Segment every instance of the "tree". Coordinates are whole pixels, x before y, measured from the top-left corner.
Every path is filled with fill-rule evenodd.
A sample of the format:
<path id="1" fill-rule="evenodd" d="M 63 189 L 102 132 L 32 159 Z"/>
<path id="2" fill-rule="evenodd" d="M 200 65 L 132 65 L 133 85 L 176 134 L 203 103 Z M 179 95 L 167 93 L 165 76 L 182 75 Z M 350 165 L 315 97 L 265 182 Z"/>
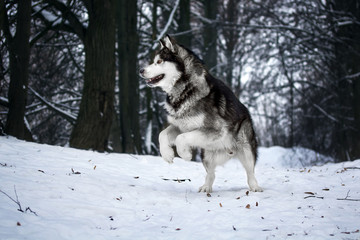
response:
<path id="1" fill-rule="evenodd" d="M 178 42 L 190 49 L 191 49 L 191 42 L 192 38 L 190 22 L 190 6 L 191 1 L 189 0 L 180 0 L 180 4 L 179 5 L 180 9 L 179 14 L 178 27 L 177 32 L 181 33 L 181 35 L 177 38 Z"/>
<path id="2" fill-rule="evenodd" d="M 118 2 L 118 38 L 119 80 L 119 85 L 120 117 L 120 121 L 122 141 L 122 147 L 124 152 L 133 153 L 141 153 L 141 142 L 139 120 L 139 80 L 137 68 L 138 40 L 137 27 L 137 1 L 132 1 L 122 0 Z"/>
<path id="3" fill-rule="evenodd" d="M 83 39 L 85 51 L 85 63 L 84 86 L 79 114 L 70 139 L 70 146 L 78 148 L 91 149 L 102 151 L 107 150 L 108 138 L 114 111 L 115 64 L 115 2 L 112 0 L 98 0 L 92 1 L 84 0 L 84 4 L 89 15 L 89 24 L 83 35 Z"/>
<path id="4" fill-rule="evenodd" d="M 98 150 L 101 151 L 107 150 L 108 138 L 114 111 L 115 64 L 115 2 L 112 0 L 96 0 L 92 1 L 88 0 L 77 1 L 64 3 L 57 0 L 46 0 L 43 9 L 39 10 L 42 15 L 42 19 L 50 24 L 51 29 L 66 31 L 76 34 L 82 41 L 84 45 L 85 57 L 84 83 L 80 107 L 76 122 L 70 137 L 70 146 L 77 148 Z M 76 12 L 77 8 L 86 9 L 86 14 Z M 50 12 L 55 15 L 49 19 Z M 44 8 L 49 8 L 49 11 L 45 13 Z M 62 21 L 56 21 L 61 17 Z M 87 26 L 82 23 L 87 22 Z M 85 15 L 87 18 L 83 19 Z"/>
<path id="5" fill-rule="evenodd" d="M 342 119 L 349 117 L 354 120 L 350 124 L 350 129 L 347 121 L 340 120 L 337 124 L 343 131 L 338 133 L 335 140 L 339 146 L 338 157 L 343 160 L 351 160 L 360 158 L 360 23 L 360 5 L 358 1 L 354 0 L 345 1 L 333 0 L 328 3 L 327 8 L 334 32 L 335 41 L 334 46 L 335 61 L 332 65 L 335 71 L 333 75 L 336 77 L 338 97 L 343 106 L 349 107 L 350 111 L 348 116 L 344 116 L 344 109 L 339 109 L 338 115 L 343 117 L 339 119 Z"/>
<path id="6" fill-rule="evenodd" d="M 203 35 L 204 43 L 203 48 L 204 46 L 203 53 L 204 51 L 203 59 L 205 59 L 205 62 L 207 66 L 211 72 L 216 72 L 217 60 L 217 28 L 216 21 L 212 21 L 212 22 L 205 24 Z M 215 20 L 217 18 L 217 14 L 218 6 L 219 5 L 218 0 L 212 1 L 203 0 L 204 14 L 205 17 L 211 20 Z"/>
<path id="7" fill-rule="evenodd" d="M 5 133 L 21 139 L 32 140 L 31 134 L 25 123 L 25 110 L 27 95 L 29 68 L 30 46 L 29 42 L 30 36 L 31 6 L 31 1 L 18 1 L 17 5 L 16 26 L 16 31 L 14 37 L 12 34 L 10 28 L 5 1 L 1 1 L 0 5 L 2 28 L 8 48 L 9 54 L 10 84 L 8 92 L 8 105 L 9 109 L 5 128 Z"/>

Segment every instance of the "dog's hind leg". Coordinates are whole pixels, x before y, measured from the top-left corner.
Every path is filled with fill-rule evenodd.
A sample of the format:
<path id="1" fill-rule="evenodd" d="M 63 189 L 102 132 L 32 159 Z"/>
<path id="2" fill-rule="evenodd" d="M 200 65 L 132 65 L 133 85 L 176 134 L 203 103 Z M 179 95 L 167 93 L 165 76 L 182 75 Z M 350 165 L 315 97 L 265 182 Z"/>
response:
<path id="1" fill-rule="evenodd" d="M 204 167 L 207 173 L 205 180 L 205 183 L 199 188 L 199 192 L 203 192 L 210 193 L 212 192 L 212 186 L 214 182 L 215 178 L 215 171 L 216 165 L 214 161 L 214 157 L 215 155 L 213 152 L 202 149 L 201 151 L 202 161 Z"/>
<path id="2" fill-rule="evenodd" d="M 258 183 L 255 177 L 254 171 L 255 165 L 255 156 L 252 150 L 251 149 L 251 145 L 247 143 L 243 144 L 242 143 L 242 148 L 239 149 L 239 152 L 238 157 L 240 160 L 247 174 L 247 180 L 250 190 L 256 192 L 262 192 L 263 190 L 262 188 L 258 186 Z"/>
<path id="3" fill-rule="evenodd" d="M 229 158 L 228 154 L 224 151 L 220 151 L 206 150 L 202 149 L 201 156 L 202 154 L 202 162 L 206 170 L 207 174 L 206 176 L 204 185 L 199 188 L 199 192 L 204 192 L 208 193 L 212 192 L 212 186 L 214 182 L 215 178 L 215 169 L 217 165 L 221 165 L 225 163 Z"/>

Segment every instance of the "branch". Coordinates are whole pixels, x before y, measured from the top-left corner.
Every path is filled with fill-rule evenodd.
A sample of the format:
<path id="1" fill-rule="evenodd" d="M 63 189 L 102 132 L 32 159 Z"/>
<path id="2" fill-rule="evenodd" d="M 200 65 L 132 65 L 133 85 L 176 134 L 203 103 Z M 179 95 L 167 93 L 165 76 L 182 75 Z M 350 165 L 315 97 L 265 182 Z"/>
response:
<path id="1" fill-rule="evenodd" d="M 8 17 L 7 12 L 6 6 L 5 5 L 5 1 L 1 0 L 3 1 L 0 1 L 0 30 L 2 29 L 4 33 L 6 39 L 9 45 L 12 42 L 13 38 L 13 37 L 10 31 L 10 26 Z"/>
<path id="2" fill-rule="evenodd" d="M 340 200 L 355 201 L 360 201 L 360 199 L 354 199 L 348 198 L 349 196 L 350 189 L 347 193 L 346 197 L 344 198 L 339 198 L 336 200 Z"/>
<path id="3" fill-rule="evenodd" d="M 313 103 L 312 104 L 313 106 L 326 116 L 326 117 L 335 122 L 339 122 L 336 118 L 332 116 L 319 106 L 317 104 Z"/>
<path id="4" fill-rule="evenodd" d="M 43 98 L 42 96 L 30 87 L 28 87 L 31 92 L 42 102 L 49 108 L 57 113 L 63 117 L 73 125 L 74 125 L 76 121 L 76 117 L 68 113 L 57 107 Z"/>
<path id="5" fill-rule="evenodd" d="M 84 70 L 80 67 L 75 59 L 75 57 L 74 57 L 72 52 L 73 52 L 67 44 L 65 44 L 66 47 L 68 51 L 68 53 L 76 68 L 81 74 L 84 74 Z M 61 34 L 61 36 L 64 42 L 66 43 L 66 40 L 63 34 Z"/>
<path id="6" fill-rule="evenodd" d="M 175 5 L 169 17 L 168 21 L 165 26 L 161 33 L 159 34 L 155 43 L 152 48 L 154 51 L 155 49 L 159 43 L 158 43 L 160 39 L 162 39 L 168 30 L 168 29 L 170 26 L 173 20 L 174 14 L 179 4 L 180 0 L 177 0 L 175 3 Z"/>
<path id="7" fill-rule="evenodd" d="M 198 13 L 193 13 L 198 19 L 207 24 L 213 24 L 237 28 L 256 29 L 271 29 L 286 30 L 298 32 L 306 33 L 309 35 L 313 35 L 313 33 L 304 29 L 285 25 L 268 25 L 250 24 L 236 23 L 225 21 L 214 19 L 205 18 Z"/>
<path id="8" fill-rule="evenodd" d="M 18 197 L 15 185 L 14 186 L 14 190 L 16 198 L 16 200 L 14 199 L 6 193 L 4 191 L 0 190 L 1 194 L 2 193 L 15 203 L 17 204 L 19 208 L 17 210 L 24 213 L 25 212 L 29 211 L 35 215 L 36 216 L 38 216 L 36 212 L 32 211 L 30 207 L 27 207 L 24 212 L 24 210 L 23 210 L 19 200 Z"/>
<path id="9" fill-rule="evenodd" d="M 0 97 L 0 105 L 8 108 L 9 107 L 9 103 L 8 99 L 4 98 L 5 97 Z"/>
<path id="10" fill-rule="evenodd" d="M 47 0 L 43 1 L 45 2 L 57 9 L 57 10 L 61 12 L 62 16 L 62 18 L 67 20 L 70 23 L 66 26 L 69 26 L 78 37 L 83 41 L 84 41 L 86 29 L 83 25 L 79 20 L 77 16 L 63 3 L 57 0 Z"/>
<path id="11" fill-rule="evenodd" d="M 148 55 L 150 51 L 154 51 L 157 47 L 159 44 L 159 40 L 163 38 L 171 24 L 173 20 L 174 16 L 174 15 L 179 4 L 180 0 L 177 0 L 175 3 L 175 5 L 171 12 L 168 20 L 164 28 L 158 36 L 156 40 L 153 42 L 152 47 L 151 47 L 144 53 L 139 55 L 139 57 L 140 59 Z"/>

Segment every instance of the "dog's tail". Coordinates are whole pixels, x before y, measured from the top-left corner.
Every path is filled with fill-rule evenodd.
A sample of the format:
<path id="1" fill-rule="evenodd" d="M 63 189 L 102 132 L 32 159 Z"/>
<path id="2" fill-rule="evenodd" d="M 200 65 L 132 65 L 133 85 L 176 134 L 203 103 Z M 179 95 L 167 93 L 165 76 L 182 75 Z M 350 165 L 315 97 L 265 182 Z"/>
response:
<path id="1" fill-rule="evenodd" d="M 254 164 L 256 163 L 258 156 L 258 144 L 251 117 L 249 116 L 242 121 L 239 129 L 237 138 L 238 140 L 238 145 L 248 144 L 250 148 L 252 154 L 254 158 Z M 237 146 L 240 147 L 242 146 Z"/>

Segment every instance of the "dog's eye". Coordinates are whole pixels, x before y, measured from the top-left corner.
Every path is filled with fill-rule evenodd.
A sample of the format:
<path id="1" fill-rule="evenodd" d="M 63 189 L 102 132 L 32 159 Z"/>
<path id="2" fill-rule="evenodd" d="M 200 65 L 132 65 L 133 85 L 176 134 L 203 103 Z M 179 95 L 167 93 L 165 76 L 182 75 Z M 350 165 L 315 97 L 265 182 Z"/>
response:
<path id="1" fill-rule="evenodd" d="M 158 60 L 157 61 L 157 62 L 155 63 L 160 64 L 164 61 L 160 59 Z"/>

